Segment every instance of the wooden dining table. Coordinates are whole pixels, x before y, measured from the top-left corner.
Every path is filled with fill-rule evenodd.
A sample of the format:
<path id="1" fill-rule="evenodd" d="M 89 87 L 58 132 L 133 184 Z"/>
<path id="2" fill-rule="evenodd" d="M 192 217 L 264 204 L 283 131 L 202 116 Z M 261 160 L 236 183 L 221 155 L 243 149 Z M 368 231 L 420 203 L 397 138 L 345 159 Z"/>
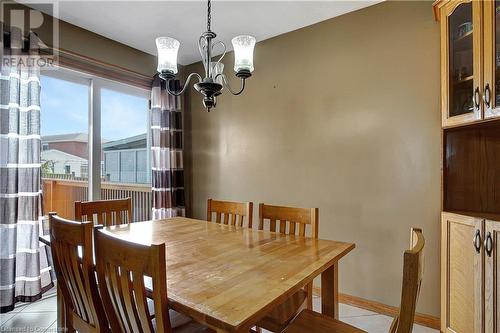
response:
<path id="1" fill-rule="evenodd" d="M 246 332 L 274 307 L 284 301 L 316 277 L 321 275 L 322 313 L 338 319 L 338 263 L 341 258 L 354 249 L 355 244 L 330 240 L 323 240 L 244 228 L 181 217 L 167 219 L 141 222 L 102 228 L 103 232 L 108 233 L 125 240 L 143 244 L 166 243 L 167 295 L 172 308 L 219 332 Z"/>

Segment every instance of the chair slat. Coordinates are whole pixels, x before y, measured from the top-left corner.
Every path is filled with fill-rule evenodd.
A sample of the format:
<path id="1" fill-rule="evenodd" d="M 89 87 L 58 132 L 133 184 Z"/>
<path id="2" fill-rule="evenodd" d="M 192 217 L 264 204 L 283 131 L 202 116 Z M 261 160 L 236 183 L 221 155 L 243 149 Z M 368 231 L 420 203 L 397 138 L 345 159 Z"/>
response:
<path id="1" fill-rule="evenodd" d="M 216 215 L 216 223 L 221 223 L 221 215 L 222 217 L 222 222 L 225 224 L 241 227 L 245 226 L 244 225 L 244 219 L 246 218 L 248 222 L 246 226 L 252 228 L 253 203 L 251 202 L 242 203 L 242 202 L 221 201 L 212 199 L 207 199 L 207 221 L 212 222 L 212 214 L 215 213 Z"/>
<path id="2" fill-rule="evenodd" d="M 133 288 L 131 288 L 131 282 L 129 279 L 130 274 L 127 270 L 123 269 L 120 275 L 120 284 L 124 301 L 124 305 L 126 312 L 127 316 L 129 319 L 129 324 L 133 332 L 140 332 L 140 327 L 142 330 L 142 325 L 140 325 L 140 321 L 138 316 L 134 297 L 133 292 Z"/>
<path id="3" fill-rule="evenodd" d="M 276 232 L 276 220 L 272 219 L 270 221 L 270 231 L 272 232 Z"/>
<path id="4" fill-rule="evenodd" d="M 151 315 L 149 312 L 146 295 L 144 283 L 143 276 L 137 272 L 132 272 L 133 278 L 133 284 L 134 292 L 136 297 L 138 314 L 142 328 L 142 331 L 147 332 L 152 332 L 153 328 L 151 320 Z"/>
<path id="5" fill-rule="evenodd" d="M 131 197 L 123 199 L 102 200 L 83 202 L 75 201 L 75 218 L 79 221 L 90 220 L 94 222 L 94 224 L 101 224 L 105 226 L 118 225 L 132 222 L 132 210 Z M 98 218 L 93 218 L 95 214 Z M 125 221 L 125 217 L 127 217 L 127 221 Z"/>
<path id="6" fill-rule="evenodd" d="M 282 234 L 286 234 L 286 221 L 284 220 L 280 220 L 280 233 Z"/>

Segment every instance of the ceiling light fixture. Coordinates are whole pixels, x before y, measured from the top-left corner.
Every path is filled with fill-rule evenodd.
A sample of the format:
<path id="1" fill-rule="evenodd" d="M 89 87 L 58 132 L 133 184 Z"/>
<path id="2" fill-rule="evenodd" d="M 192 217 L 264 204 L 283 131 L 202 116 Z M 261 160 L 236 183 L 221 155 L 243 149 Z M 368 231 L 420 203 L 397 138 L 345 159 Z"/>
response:
<path id="1" fill-rule="evenodd" d="M 158 51 L 158 65 L 157 69 L 161 78 L 166 81 L 167 92 L 172 95 L 179 96 L 185 91 L 191 80 L 195 75 L 198 79 L 198 83 L 194 83 L 194 88 L 203 95 L 203 103 L 207 111 L 216 106 L 217 98 L 222 92 L 224 86 L 234 95 L 238 95 L 242 93 L 245 87 L 245 80 L 251 76 L 254 69 L 253 62 L 253 53 L 256 40 L 254 37 L 247 35 L 240 35 L 232 39 L 235 60 L 234 65 L 235 74 L 241 81 L 241 87 L 239 91 L 235 91 L 230 87 L 226 75 L 223 73 L 224 65 L 221 61 L 226 53 L 226 45 L 221 41 L 213 42 L 212 40 L 216 37 L 216 33 L 211 30 L 211 1 L 208 0 L 207 13 L 207 31 L 201 35 L 198 42 L 198 46 L 205 72 L 205 77 L 203 78 L 197 73 L 192 73 L 188 76 L 183 88 L 177 91 L 172 91 L 168 81 L 174 80 L 178 71 L 177 66 L 177 56 L 180 45 L 179 41 L 170 37 L 162 37 L 156 38 L 156 43 Z M 212 61 L 214 49 L 217 45 L 221 47 L 223 51 L 216 61 Z"/>

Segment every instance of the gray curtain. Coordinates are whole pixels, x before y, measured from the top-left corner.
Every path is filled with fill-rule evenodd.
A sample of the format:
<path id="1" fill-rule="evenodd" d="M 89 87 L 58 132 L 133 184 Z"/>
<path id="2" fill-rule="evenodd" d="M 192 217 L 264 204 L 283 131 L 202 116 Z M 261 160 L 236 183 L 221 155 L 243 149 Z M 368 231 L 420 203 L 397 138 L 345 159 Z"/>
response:
<path id="1" fill-rule="evenodd" d="M 165 88 L 165 82 L 156 76 L 153 82 L 151 101 L 151 132 L 152 162 L 152 190 L 153 200 L 152 219 L 159 219 L 185 215 L 184 175 L 183 164 L 183 128 L 180 98 L 168 94 Z M 170 90 L 179 90 L 179 81 L 169 81 L 172 85 Z"/>
<path id="2" fill-rule="evenodd" d="M 22 54 L 22 44 L 29 43 L 29 52 L 25 61 L 37 56 L 38 40 L 33 34 L 28 41 L 22 39 L 20 31 L 16 29 L 11 31 L 7 37 L 8 45 L 4 43 L 0 82 L 0 285 L 0 313 L 12 310 L 17 301 L 27 302 L 39 299 L 43 291 L 53 286 L 48 258 L 47 248 L 37 239 L 44 232 L 42 206 L 41 172 L 40 101 L 40 80 L 39 69 L 35 65 L 14 65 L 5 60 Z"/>

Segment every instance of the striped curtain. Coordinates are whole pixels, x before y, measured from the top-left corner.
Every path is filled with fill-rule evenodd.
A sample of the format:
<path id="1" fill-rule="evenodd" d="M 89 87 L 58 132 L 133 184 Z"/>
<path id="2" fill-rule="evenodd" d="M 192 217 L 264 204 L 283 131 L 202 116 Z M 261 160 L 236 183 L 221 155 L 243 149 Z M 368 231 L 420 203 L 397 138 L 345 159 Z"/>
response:
<path id="1" fill-rule="evenodd" d="M 47 248 L 37 240 L 44 231 L 44 221 L 42 211 L 41 168 L 40 160 L 41 150 L 40 123 L 40 87 L 39 70 L 36 66 L 20 65 L 11 66 L 5 59 L 19 55 L 23 43 L 20 30 L 12 29 L 10 36 L 10 48 L 3 50 L 0 81 L 0 278 L 0 313 L 11 311 L 17 301 L 27 302 L 39 299 L 43 291 L 53 286 L 48 259 Z M 30 39 L 30 58 L 34 57 L 37 52 L 38 39 L 33 35 Z"/>
<path id="2" fill-rule="evenodd" d="M 175 97 L 167 93 L 165 87 L 165 82 L 156 76 L 153 82 L 151 98 L 151 117 L 152 183 L 152 194 L 153 198 L 152 219 L 159 219 L 185 215 L 184 175 L 183 164 L 183 127 L 180 97 Z M 171 81 L 172 89 L 178 89 L 179 85 L 179 81 Z"/>

